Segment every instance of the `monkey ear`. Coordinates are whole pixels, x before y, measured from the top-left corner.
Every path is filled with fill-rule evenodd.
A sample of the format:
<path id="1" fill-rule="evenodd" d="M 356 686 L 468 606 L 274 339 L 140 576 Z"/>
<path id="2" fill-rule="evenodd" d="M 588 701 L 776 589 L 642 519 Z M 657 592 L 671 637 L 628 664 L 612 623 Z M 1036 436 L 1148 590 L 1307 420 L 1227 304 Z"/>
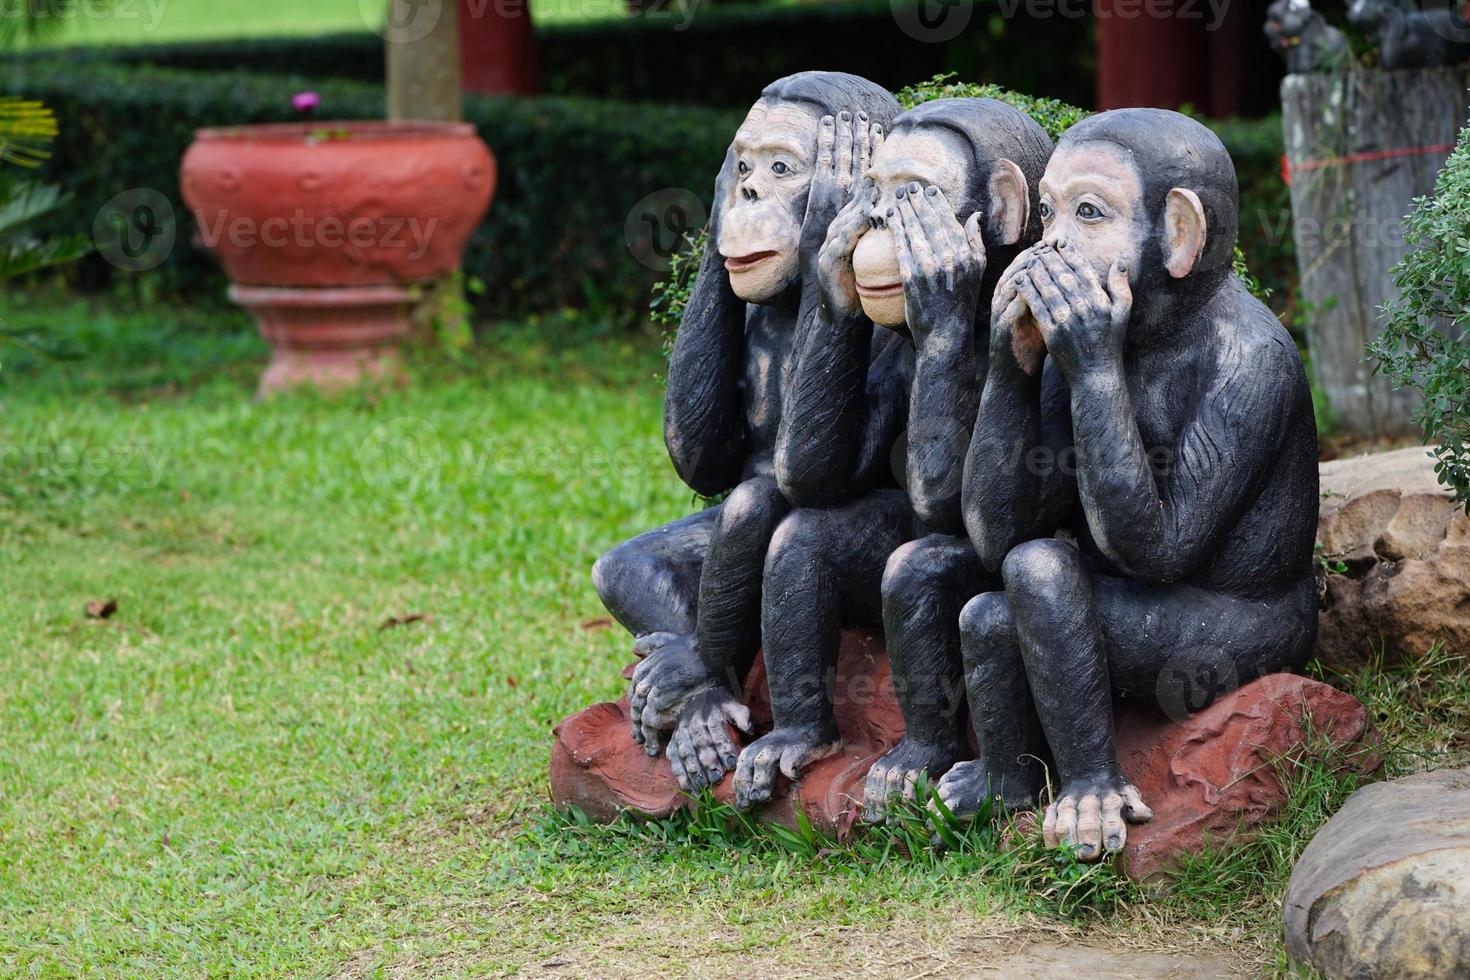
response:
<path id="1" fill-rule="evenodd" d="M 1166 254 L 1166 268 L 1173 278 L 1182 279 L 1191 273 L 1206 243 L 1207 225 L 1202 203 L 1196 193 L 1188 189 L 1175 187 L 1167 196 L 1165 214 Z"/>
<path id="2" fill-rule="evenodd" d="M 1009 159 L 1001 158 L 996 161 L 990 178 L 989 197 L 991 208 L 989 219 L 990 230 L 994 236 L 994 245 L 1015 245 L 1021 241 L 1029 220 L 1030 201 L 1029 190 L 1025 176 L 1018 165 Z"/>

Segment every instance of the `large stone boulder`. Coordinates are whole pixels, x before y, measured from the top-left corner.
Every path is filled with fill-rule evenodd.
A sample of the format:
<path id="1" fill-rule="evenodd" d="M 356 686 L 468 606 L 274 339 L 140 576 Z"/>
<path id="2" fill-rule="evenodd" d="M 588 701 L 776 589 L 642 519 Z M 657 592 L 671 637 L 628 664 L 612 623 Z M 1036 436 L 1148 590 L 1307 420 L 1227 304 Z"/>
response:
<path id="1" fill-rule="evenodd" d="M 1330 978 L 1433 978 L 1470 976 L 1470 768 L 1422 774 L 1362 788 L 1328 821 L 1305 850 L 1291 878 L 1285 902 L 1285 941 L 1292 959 L 1314 967 Z"/>
<path id="2" fill-rule="evenodd" d="M 1470 652 L 1470 518 L 1435 478 L 1433 458 L 1421 447 L 1325 463 L 1321 468 L 1322 501 L 1318 536 L 1324 558 L 1347 565 L 1346 574 L 1327 574 L 1317 653 L 1324 663 L 1341 668 L 1357 668 L 1365 663 L 1380 643 L 1396 657 L 1421 657 L 1438 642 L 1457 653 Z"/>

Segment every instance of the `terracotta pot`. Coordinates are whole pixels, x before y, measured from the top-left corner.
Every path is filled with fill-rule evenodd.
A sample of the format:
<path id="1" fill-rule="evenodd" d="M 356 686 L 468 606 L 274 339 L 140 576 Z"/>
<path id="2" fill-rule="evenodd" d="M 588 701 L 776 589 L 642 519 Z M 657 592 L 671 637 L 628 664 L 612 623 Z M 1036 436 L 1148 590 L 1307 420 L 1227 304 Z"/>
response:
<path id="1" fill-rule="evenodd" d="M 220 259 L 233 283 L 231 298 L 252 311 L 275 354 L 260 386 L 263 393 L 306 381 L 328 388 L 391 372 L 400 342 L 408 335 L 415 287 L 455 271 L 468 239 L 488 209 L 496 181 L 496 162 L 471 125 L 442 123 L 315 122 L 201 130 L 183 158 L 181 180 L 185 201 L 194 214 L 203 243 Z"/>

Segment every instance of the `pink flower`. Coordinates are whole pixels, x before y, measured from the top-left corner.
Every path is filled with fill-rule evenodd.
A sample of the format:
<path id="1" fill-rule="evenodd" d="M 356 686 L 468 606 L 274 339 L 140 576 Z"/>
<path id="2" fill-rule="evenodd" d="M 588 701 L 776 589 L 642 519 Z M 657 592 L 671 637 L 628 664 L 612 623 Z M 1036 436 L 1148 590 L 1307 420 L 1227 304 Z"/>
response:
<path id="1" fill-rule="evenodd" d="M 293 107 L 298 113 L 307 114 L 314 112 L 320 105 L 320 97 L 318 93 L 313 91 L 305 91 L 296 94 L 292 100 Z"/>

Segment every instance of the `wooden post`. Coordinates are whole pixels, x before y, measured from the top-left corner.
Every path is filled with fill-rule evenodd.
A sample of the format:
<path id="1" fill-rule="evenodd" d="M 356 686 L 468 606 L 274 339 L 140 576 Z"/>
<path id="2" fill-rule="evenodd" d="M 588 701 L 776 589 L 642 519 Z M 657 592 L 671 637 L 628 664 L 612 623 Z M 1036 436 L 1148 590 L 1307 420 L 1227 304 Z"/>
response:
<path id="1" fill-rule="evenodd" d="M 539 87 L 536 43 L 529 0 L 459 0 L 460 54 L 465 90 L 474 93 L 500 95 L 535 95 Z"/>
<path id="2" fill-rule="evenodd" d="M 1391 72 L 1363 71 L 1288 76 L 1282 84 L 1283 122 L 1296 246 L 1314 382 L 1325 394 L 1337 431 L 1362 436 L 1400 435 L 1414 431 L 1408 419 L 1419 403 L 1414 392 L 1393 390 L 1365 360 L 1365 346 L 1382 330 L 1378 309 L 1397 294 L 1389 271 L 1407 252 L 1402 224 L 1416 197 L 1430 194 L 1470 109 L 1470 69 L 1457 68 Z"/>
<path id="3" fill-rule="evenodd" d="M 388 17 L 384 31 L 387 74 L 387 112 L 389 120 L 459 121 L 462 117 L 462 83 L 458 29 L 458 0 L 387 0 Z"/>

